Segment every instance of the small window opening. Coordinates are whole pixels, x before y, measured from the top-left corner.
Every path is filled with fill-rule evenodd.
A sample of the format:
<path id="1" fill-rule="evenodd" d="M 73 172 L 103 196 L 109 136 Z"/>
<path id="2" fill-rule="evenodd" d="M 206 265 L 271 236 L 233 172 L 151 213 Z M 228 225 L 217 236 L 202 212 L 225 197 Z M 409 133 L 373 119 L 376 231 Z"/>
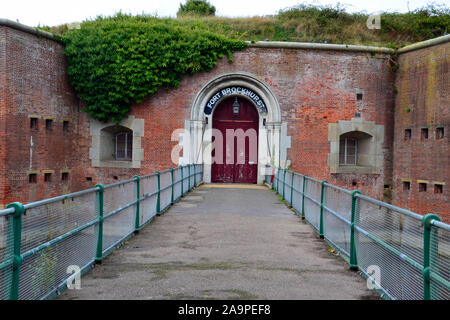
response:
<path id="1" fill-rule="evenodd" d="M 46 123 L 46 130 L 52 130 L 53 120 L 51 119 L 46 119 L 45 125 Z"/>
<path id="2" fill-rule="evenodd" d="M 118 180 L 118 176 L 113 176 L 113 178 L 114 180 Z"/>
<path id="3" fill-rule="evenodd" d="M 64 181 L 68 181 L 69 175 L 69 173 L 67 172 L 63 172 L 61 176 L 61 180 Z"/>
<path id="4" fill-rule="evenodd" d="M 63 132 L 68 132 L 69 128 L 69 121 L 63 121 Z"/>
<path id="5" fill-rule="evenodd" d="M 91 182 L 92 182 L 92 177 L 86 177 L 86 181 Z"/>
<path id="6" fill-rule="evenodd" d="M 440 127 L 436 128 L 436 139 L 443 139 L 444 137 L 444 127 Z"/>
<path id="7" fill-rule="evenodd" d="M 36 118 L 30 118 L 30 128 L 33 129 L 37 129 L 38 127 L 38 119 Z"/>
<path id="8" fill-rule="evenodd" d="M 352 181 L 352 186 L 357 186 L 357 181 L 355 180 Z"/>
<path id="9" fill-rule="evenodd" d="M 52 174 L 50 173 L 45 173 L 44 176 L 44 181 L 47 182 L 51 182 Z"/>
<path id="10" fill-rule="evenodd" d="M 357 93 L 357 100 L 359 101 L 363 99 L 363 93 Z"/>
<path id="11" fill-rule="evenodd" d="M 428 139 L 428 128 L 422 128 L 421 131 L 421 139 L 423 140 Z"/>
<path id="12" fill-rule="evenodd" d="M 404 136 L 404 140 L 407 141 L 411 139 L 411 129 L 405 129 Z"/>
<path id="13" fill-rule="evenodd" d="M 434 187 L 434 193 L 441 194 L 443 193 L 443 185 L 441 184 L 435 184 Z"/>
<path id="14" fill-rule="evenodd" d="M 29 183 L 32 183 L 33 184 L 37 183 L 37 174 L 29 174 Z"/>
<path id="15" fill-rule="evenodd" d="M 410 182 L 408 181 L 404 181 L 403 184 L 403 190 L 405 191 L 409 191 L 410 189 Z"/>
<path id="16" fill-rule="evenodd" d="M 425 183 L 419 183 L 419 192 L 426 192 L 427 190 L 427 184 Z"/>

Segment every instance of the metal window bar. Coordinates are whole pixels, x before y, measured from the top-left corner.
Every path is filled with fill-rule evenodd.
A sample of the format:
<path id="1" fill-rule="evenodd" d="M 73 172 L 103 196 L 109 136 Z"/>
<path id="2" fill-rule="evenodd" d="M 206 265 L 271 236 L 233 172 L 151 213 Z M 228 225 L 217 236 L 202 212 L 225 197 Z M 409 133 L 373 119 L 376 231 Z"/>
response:
<path id="1" fill-rule="evenodd" d="M 126 132 L 120 132 L 115 135 L 115 149 L 114 156 L 116 160 L 131 160 L 132 158 L 132 137 L 133 137 L 132 133 Z"/>
<path id="2" fill-rule="evenodd" d="M 174 169 L 174 180 L 170 179 L 171 169 L 161 172 L 162 186 L 155 188 L 157 174 L 153 174 L 121 181 L 105 186 L 100 185 L 90 189 L 23 205 L 19 203 L 10 204 L 6 209 L 0 211 L 0 299 L 50 299 L 67 288 L 67 279 L 72 276 L 67 269 L 72 266 L 79 266 L 81 275 L 91 269 L 95 262 L 99 262 L 117 246 L 153 219 L 157 210 L 155 200 L 160 193 L 162 209 L 170 205 L 172 187 L 176 195 L 176 189 L 178 169 Z M 197 174 L 195 182 L 201 182 L 203 175 L 203 165 L 197 165 L 196 170 L 192 170 L 192 175 Z"/>
<path id="3" fill-rule="evenodd" d="M 358 140 L 353 138 L 344 138 L 340 140 L 340 164 L 347 165 L 356 165 L 357 163 L 358 145 Z"/>

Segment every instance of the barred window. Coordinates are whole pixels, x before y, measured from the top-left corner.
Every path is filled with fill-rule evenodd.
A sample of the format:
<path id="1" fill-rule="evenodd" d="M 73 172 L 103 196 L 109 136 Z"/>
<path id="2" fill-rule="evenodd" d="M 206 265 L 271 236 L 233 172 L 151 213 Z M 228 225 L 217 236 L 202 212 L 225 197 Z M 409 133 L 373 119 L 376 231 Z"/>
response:
<path id="1" fill-rule="evenodd" d="M 357 164 L 358 144 L 358 140 L 353 138 L 341 138 L 340 140 L 339 157 L 339 161 L 340 165 L 355 165 Z"/>
<path id="2" fill-rule="evenodd" d="M 101 148 L 100 151 L 100 160 L 107 161 L 132 161 L 133 153 L 133 131 L 127 127 L 116 125 L 104 128 L 101 130 L 100 143 Z"/>
<path id="3" fill-rule="evenodd" d="M 114 158 L 117 160 L 132 160 L 132 132 L 120 132 L 115 135 L 115 145 Z"/>

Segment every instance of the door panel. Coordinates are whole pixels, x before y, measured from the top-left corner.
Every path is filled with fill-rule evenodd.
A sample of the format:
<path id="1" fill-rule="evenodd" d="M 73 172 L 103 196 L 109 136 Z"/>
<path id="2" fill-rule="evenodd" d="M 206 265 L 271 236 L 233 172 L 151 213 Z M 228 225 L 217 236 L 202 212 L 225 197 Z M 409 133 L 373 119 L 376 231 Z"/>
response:
<path id="1" fill-rule="evenodd" d="M 240 106 L 238 116 L 234 115 L 232 105 L 234 102 L 234 97 L 225 100 L 217 106 L 213 116 L 213 128 L 218 130 L 222 133 L 223 139 L 223 155 L 222 164 L 218 163 L 213 163 L 211 173 L 212 182 L 231 183 L 257 183 L 258 127 L 259 116 L 255 107 L 249 102 L 243 98 L 238 99 Z M 227 136 L 227 129 L 235 131 L 241 128 L 245 134 L 254 134 L 253 138 L 245 137 L 244 143 L 238 143 L 238 138 L 233 135 Z M 251 149 L 255 153 L 251 160 L 250 154 Z M 229 157 L 232 163 L 227 163 L 227 153 Z M 213 149 L 212 157 L 217 155 Z M 238 163 L 238 159 L 243 160 L 244 163 Z M 255 145 L 251 148 L 250 143 Z M 238 158 L 240 154 L 243 158 Z M 254 130 L 253 132 L 247 130 Z"/>

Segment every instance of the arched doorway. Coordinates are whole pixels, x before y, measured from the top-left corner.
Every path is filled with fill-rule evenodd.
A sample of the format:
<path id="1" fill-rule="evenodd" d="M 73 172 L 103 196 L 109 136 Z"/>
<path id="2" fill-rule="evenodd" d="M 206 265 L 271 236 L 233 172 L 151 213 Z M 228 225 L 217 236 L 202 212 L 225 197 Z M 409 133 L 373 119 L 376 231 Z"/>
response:
<path id="1" fill-rule="evenodd" d="M 287 122 L 282 122 L 280 106 L 274 93 L 269 86 L 258 77 L 244 72 L 235 72 L 220 75 L 215 77 L 206 83 L 197 94 L 192 104 L 190 119 L 185 122 L 183 137 L 179 140 L 183 150 L 183 158 L 179 161 L 183 164 L 194 163 L 203 164 L 203 180 L 207 183 L 212 182 L 212 166 L 213 114 L 221 102 L 230 97 L 238 97 L 239 101 L 246 99 L 257 111 L 259 115 L 258 132 L 258 155 L 257 184 L 263 184 L 266 176 L 272 174 L 272 167 L 284 167 L 288 165 L 286 148 L 290 148 L 290 138 L 287 134 Z"/>
<path id="2" fill-rule="evenodd" d="M 232 183 L 257 183 L 258 175 L 258 146 L 259 116 L 258 112 L 254 105 L 248 100 L 242 97 L 232 96 L 221 101 L 219 105 L 215 108 L 213 115 L 213 140 L 214 145 L 211 156 L 213 160 L 211 170 L 211 182 Z M 217 135 L 221 135 L 220 139 Z"/>

